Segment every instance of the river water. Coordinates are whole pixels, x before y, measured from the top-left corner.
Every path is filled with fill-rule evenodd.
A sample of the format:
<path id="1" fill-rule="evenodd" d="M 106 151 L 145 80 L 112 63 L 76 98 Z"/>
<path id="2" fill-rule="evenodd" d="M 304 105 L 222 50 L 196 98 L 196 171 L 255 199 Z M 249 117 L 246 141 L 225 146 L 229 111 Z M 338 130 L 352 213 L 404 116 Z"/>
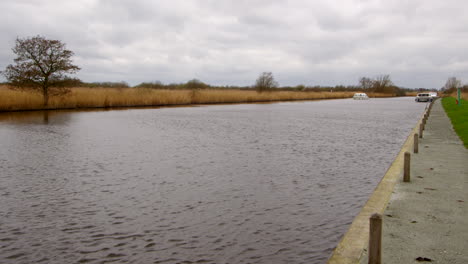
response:
<path id="1" fill-rule="evenodd" d="M 401 146 L 423 112 L 425 104 L 415 103 L 411 97 L 362 101 L 342 100 L 264 104 L 253 104 L 101 111 L 59 111 L 46 114 L 40 112 L 0 114 L 0 263 L 314 263 L 324 263 L 399 151 Z"/>

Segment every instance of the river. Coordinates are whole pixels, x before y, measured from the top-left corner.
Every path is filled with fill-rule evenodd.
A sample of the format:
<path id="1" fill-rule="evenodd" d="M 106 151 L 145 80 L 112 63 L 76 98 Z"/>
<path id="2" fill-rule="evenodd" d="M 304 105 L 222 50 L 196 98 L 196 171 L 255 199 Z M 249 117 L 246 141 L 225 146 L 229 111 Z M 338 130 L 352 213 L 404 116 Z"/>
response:
<path id="1" fill-rule="evenodd" d="M 318 263 L 324 263 L 398 153 L 402 145 L 422 114 L 426 105 L 414 102 L 412 97 L 356 101 L 351 99 L 263 104 L 220 105 L 170 108 L 87 111 L 69 111 L 0 113 L 0 263 Z"/>

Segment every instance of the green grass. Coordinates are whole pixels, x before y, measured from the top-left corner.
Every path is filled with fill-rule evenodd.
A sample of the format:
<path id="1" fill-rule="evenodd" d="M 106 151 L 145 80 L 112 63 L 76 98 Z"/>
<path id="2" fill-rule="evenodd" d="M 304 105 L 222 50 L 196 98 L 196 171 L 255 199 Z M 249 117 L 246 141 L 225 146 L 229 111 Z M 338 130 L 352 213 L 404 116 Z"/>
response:
<path id="1" fill-rule="evenodd" d="M 461 105 L 456 105 L 456 99 L 452 97 L 446 97 L 442 99 L 442 104 L 447 114 L 451 120 L 454 129 L 460 138 L 463 142 L 465 147 L 468 148 L 468 101 L 461 99 Z"/>

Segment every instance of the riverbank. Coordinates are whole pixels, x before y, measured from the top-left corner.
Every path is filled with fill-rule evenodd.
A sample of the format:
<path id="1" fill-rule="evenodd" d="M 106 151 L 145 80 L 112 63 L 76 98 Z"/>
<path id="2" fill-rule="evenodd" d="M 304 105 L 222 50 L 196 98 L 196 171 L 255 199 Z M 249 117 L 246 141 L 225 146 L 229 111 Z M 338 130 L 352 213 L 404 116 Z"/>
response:
<path id="1" fill-rule="evenodd" d="M 419 154 L 412 154 L 411 173 L 411 182 L 397 184 L 389 204 L 383 215 L 383 234 L 382 263 L 417 263 L 421 262 L 442 263 L 468 263 L 468 255 L 466 248 L 468 237 L 466 230 L 468 223 L 468 195 L 466 188 L 468 181 L 468 151 L 452 128 L 450 121 L 438 100 L 435 104 L 427 122 L 425 131 L 419 145 Z M 368 263 L 365 256 L 360 263 Z"/>
<path id="2" fill-rule="evenodd" d="M 354 219 L 347 231 L 334 250 L 327 263 L 330 264 L 356 264 L 360 262 L 362 256 L 368 245 L 369 235 L 369 219 L 372 214 L 377 213 L 383 213 L 390 199 L 394 187 L 400 180 L 402 174 L 404 153 L 411 150 L 412 146 L 413 134 L 418 133 L 418 128 L 422 121 L 421 119 L 413 129 L 407 138 L 394 161 L 390 166 L 381 180 L 359 213 Z"/>
<path id="3" fill-rule="evenodd" d="M 399 155 L 372 195 L 334 251 L 328 263 L 367 263 L 367 251 L 369 232 L 369 217 L 374 213 L 383 214 L 382 263 L 418 263 L 424 261 L 435 263 L 468 263 L 468 258 L 465 249 L 468 236 L 465 231 L 468 224 L 468 212 L 466 204 L 468 197 L 465 188 L 468 178 L 468 152 L 452 128 L 450 121 L 443 109 L 439 99 L 434 104 L 419 145 L 419 153 L 414 154 L 412 148 L 412 140 L 413 134 L 419 132 L 415 128 L 408 138 Z M 402 183 L 403 153 L 407 151 L 411 153 L 411 183 Z"/>
<path id="4" fill-rule="evenodd" d="M 48 107 L 43 107 L 43 100 L 41 94 L 32 92 L 11 90 L 4 86 L 0 88 L 0 111 L 42 110 L 47 109 L 69 109 L 92 108 L 129 107 L 164 106 L 202 104 L 241 103 L 285 101 L 334 99 L 351 98 L 355 92 L 317 92 L 283 91 L 265 92 L 259 93 L 253 90 L 217 89 L 183 90 L 171 90 L 144 88 L 89 88 L 79 87 L 71 88 L 71 92 L 62 96 L 51 96 Z M 389 94 L 371 93 L 369 97 L 392 97 L 395 95 Z"/>

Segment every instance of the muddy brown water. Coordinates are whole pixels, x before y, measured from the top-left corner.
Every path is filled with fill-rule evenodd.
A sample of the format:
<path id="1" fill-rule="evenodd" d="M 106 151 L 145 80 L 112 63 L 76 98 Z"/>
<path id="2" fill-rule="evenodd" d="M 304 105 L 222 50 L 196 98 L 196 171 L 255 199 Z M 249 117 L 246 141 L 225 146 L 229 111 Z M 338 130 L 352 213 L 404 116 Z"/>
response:
<path id="1" fill-rule="evenodd" d="M 41 112 L 0 114 L 0 263 L 314 263 L 324 263 L 399 151 L 401 146 L 423 112 L 425 104 L 415 103 L 411 97 L 362 101 L 344 100 L 265 104 L 227 105 L 173 108 L 75 112 L 49 112 L 47 119 Z"/>

